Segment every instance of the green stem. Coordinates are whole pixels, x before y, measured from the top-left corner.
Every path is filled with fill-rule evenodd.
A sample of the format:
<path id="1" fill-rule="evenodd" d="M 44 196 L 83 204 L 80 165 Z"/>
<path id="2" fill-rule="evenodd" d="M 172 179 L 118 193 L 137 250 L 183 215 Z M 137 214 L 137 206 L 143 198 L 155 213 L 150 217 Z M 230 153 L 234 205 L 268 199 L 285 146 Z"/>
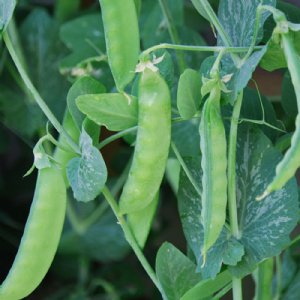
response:
<path id="1" fill-rule="evenodd" d="M 273 269 L 273 264 L 274 266 L 273 258 L 270 258 L 260 263 L 256 272 L 255 281 L 256 287 L 255 300 L 272 300 L 272 289 Z"/>
<path id="2" fill-rule="evenodd" d="M 45 102 L 41 97 L 38 92 L 33 85 L 28 76 L 19 58 L 16 53 L 9 37 L 6 31 L 3 35 L 3 38 L 11 57 L 15 64 L 22 79 L 38 105 L 59 134 L 63 135 L 74 152 L 80 154 L 80 150 L 78 146 L 63 128 L 62 126 L 56 118 Z"/>
<path id="3" fill-rule="evenodd" d="M 274 300 L 279 300 L 281 295 L 282 283 L 282 270 L 281 259 L 279 255 L 277 256 L 276 257 L 276 293 L 274 297 Z"/>
<path id="4" fill-rule="evenodd" d="M 97 148 L 101 149 L 105 146 L 114 141 L 120 138 L 129 134 L 129 133 L 133 133 L 136 132 L 138 127 L 136 126 L 126 129 L 115 134 L 107 138 L 98 144 Z"/>
<path id="5" fill-rule="evenodd" d="M 202 196 L 202 192 L 198 186 L 195 180 L 190 172 L 183 159 L 180 153 L 179 152 L 177 147 L 174 142 L 171 142 L 171 146 L 174 153 L 180 164 L 186 175 L 199 195 L 200 196 Z"/>
<path id="6" fill-rule="evenodd" d="M 105 186 L 102 192 L 107 201 L 111 207 L 124 233 L 126 239 L 129 244 L 130 245 L 141 264 L 155 285 L 162 295 L 164 295 L 164 293 L 154 271 L 145 257 L 143 253 L 139 247 L 127 223 L 126 222 L 124 217 L 119 212 L 119 208 L 117 203 L 107 187 Z"/>
<path id="7" fill-rule="evenodd" d="M 197 46 L 185 45 L 175 44 L 163 43 L 149 48 L 142 52 L 141 57 L 147 56 L 148 55 L 152 52 L 159 49 L 169 49 L 185 51 L 204 52 L 215 52 L 226 51 L 226 53 L 244 53 L 248 51 L 249 47 L 233 47 L 213 46 Z M 260 46 L 255 46 L 253 50 L 260 50 L 264 47 Z"/>
<path id="8" fill-rule="evenodd" d="M 231 231 L 234 237 L 238 239 L 240 238 L 237 209 L 236 186 L 236 156 L 237 136 L 237 132 L 239 120 L 240 113 L 243 97 L 243 91 L 238 96 L 234 106 L 231 124 L 229 140 L 228 161 L 228 202 L 229 212 Z M 241 279 L 233 277 L 232 281 L 233 291 L 233 300 L 239 300 L 243 299 L 242 294 L 242 284 Z"/>
<path id="9" fill-rule="evenodd" d="M 169 33 L 173 44 L 180 44 L 181 42 L 176 28 L 174 24 L 174 21 L 168 7 L 166 0 L 159 0 L 159 3 L 161 7 L 161 9 L 167 22 L 168 28 Z M 176 54 L 179 68 L 181 74 L 184 70 L 185 70 L 186 66 L 183 54 L 181 52 L 177 52 L 176 50 Z"/>

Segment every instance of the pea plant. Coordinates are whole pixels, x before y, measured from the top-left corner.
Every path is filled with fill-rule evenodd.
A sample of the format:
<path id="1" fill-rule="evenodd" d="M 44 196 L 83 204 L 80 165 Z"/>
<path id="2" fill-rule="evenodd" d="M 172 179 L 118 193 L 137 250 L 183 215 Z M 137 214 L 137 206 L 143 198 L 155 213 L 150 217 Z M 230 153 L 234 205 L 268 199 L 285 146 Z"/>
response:
<path id="1" fill-rule="evenodd" d="M 299 298 L 300 282 L 297 225 L 299 218 L 299 197 L 295 174 L 300 165 L 300 48 L 300 8 L 279 0 L 190 0 L 101 0 L 85 10 L 80 9 L 80 0 L 57 0 L 52 15 L 41 8 L 32 9 L 28 1 L 0 0 L 0 100 L 1 122 L 33 148 L 33 163 L 25 175 L 31 177 L 36 168 L 38 173 L 33 200 L 18 250 L 12 265 L 0 288 L 0 300 L 18 300 L 34 294 L 57 256 L 74 255 L 81 258 L 80 286 L 73 298 L 68 288 L 48 299 L 134 299 L 135 295 L 122 294 L 115 279 L 108 282 L 103 273 L 92 273 L 86 266 L 95 260 L 104 263 L 121 260 L 131 249 L 156 289 L 149 299 L 185 300 L 222 299 L 290 300 Z M 178 212 L 186 244 L 179 250 L 166 235 L 159 239 L 159 249 L 154 249 L 155 268 L 147 250 L 162 207 L 167 198 L 175 199 L 171 204 Z M 282 79 L 282 92 L 277 96 L 264 95 L 264 86 L 255 78 L 259 70 L 265 74 L 279 74 Z M 119 173 L 114 175 L 104 153 L 117 140 L 122 142 L 127 154 L 119 162 Z M 253 293 L 245 292 L 245 285 L 252 280 L 256 286 Z M 202 36 L 209 33 L 209 46 Z"/>

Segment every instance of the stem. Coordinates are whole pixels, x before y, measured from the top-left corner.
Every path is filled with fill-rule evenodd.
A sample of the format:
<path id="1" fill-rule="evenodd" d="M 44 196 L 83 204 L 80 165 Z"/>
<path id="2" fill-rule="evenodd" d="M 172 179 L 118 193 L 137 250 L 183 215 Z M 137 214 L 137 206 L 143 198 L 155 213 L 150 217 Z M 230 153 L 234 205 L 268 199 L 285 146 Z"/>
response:
<path id="1" fill-rule="evenodd" d="M 214 46 L 197 46 L 185 45 L 175 44 L 163 43 L 149 48 L 142 52 L 141 57 L 146 56 L 152 52 L 159 49 L 169 49 L 185 51 L 206 52 L 215 52 L 226 51 L 226 53 L 243 53 L 248 52 L 249 47 L 234 47 Z M 260 50 L 264 47 L 260 46 L 255 46 L 253 50 Z"/>
<path id="2" fill-rule="evenodd" d="M 243 95 L 242 91 L 238 96 L 234 106 L 231 124 L 229 141 L 228 164 L 228 200 L 229 212 L 231 231 L 235 238 L 239 239 L 240 235 L 239 230 L 237 210 L 236 185 L 236 153 L 237 137 L 237 133 L 239 118 L 242 103 Z M 242 292 L 242 284 L 241 279 L 233 277 L 232 279 L 233 293 L 233 300 L 239 300 L 243 299 Z"/>
<path id="3" fill-rule="evenodd" d="M 15 64 L 22 79 L 31 93 L 34 98 L 36 102 L 39 106 L 48 119 L 57 131 L 58 133 L 63 135 L 72 149 L 77 153 L 80 154 L 80 150 L 78 146 L 72 139 L 64 129 L 47 105 L 33 85 L 28 76 L 20 60 L 15 51 L 8 34 L 5 31 L 3 34 L 3 38 L 11 57 Z"/>
<path id="4" fill-rule="evenodd" d="M 164 295 L 164 293 L 154 271 L 145 257 L 143 253 L 139 247 L 128 225 L 125 220 L 125 219 L 119 212 L 119 208 L 117 203 L 107 187 L 106 185 L 102 191 L 102 192 L 107 201 L 111 207 L 124 233 L 126 239 L 129 244 L 133 250 L 138 259 L 146 272 L 153 282 L 162 295 Z"/>
<path id="5" fill-rule="evenodd" d="M 202 193 L 197 184 L 195 180 L 190 172 L 177 148 L 174 142 L 171 142 L 171 146 L 173 151 L 174 151 L 175 155 L 179 162 L 186 175 L 190 181 L 194 188 L 201 197 L 202 195 Z"/>
<path id="6" fill-rule="evenodd" d="M 240 278 L 232 277 L 232 287 L 233 299 L 236 300 L 242 300 L 243 298 L 242 292 L 242 288 L 241 279 Z"/>
<path id="7" fill-rule="evenodd" d="M 168 7 L 166 0 L 159 0 L 159 3 L 161 7 L 161 9 L 167 22 L 168 28 L 169 33 L 173 44 L 180 44 L 181 42 L 178 33 L 174 24 L 174 21 Z M 186 66 L 183 54 L 181 52 L 177 52 L 176 50 L 176 54 L 180 73 L 182 73 L 186 67 Z"/>
<path id="8" fill-rule="evenodd" d="M 257 276 L 255 277 L 256 291 L 255 296 L 255 300 L 272 300 L 272 289 L 273 269 L 273 258 L 270 258 L 266 260 L 259 264 L 257 271 Z"/>
<path id="9" fill-rule="evenodd" d="M 274 300 L 279 300 L 280 298 L 282 286 L 282 268 L 280 256 L 278 256 L 280 255 L 276 256 L 276 261 L 275 259 L 276 265 L 276 293 L 274 297 Z"/>
<path id="10" fill-rule="evenodd" d="M 124 136 L 125 136 L 130 133 L 136 132 L 138 128 L 138 126 L 135 126 L 128 129 L 126 129 L 115 134 L 107 138 L 98 144 L 97 148 L 101 149 L 105 146 L 114 141 Z"/>

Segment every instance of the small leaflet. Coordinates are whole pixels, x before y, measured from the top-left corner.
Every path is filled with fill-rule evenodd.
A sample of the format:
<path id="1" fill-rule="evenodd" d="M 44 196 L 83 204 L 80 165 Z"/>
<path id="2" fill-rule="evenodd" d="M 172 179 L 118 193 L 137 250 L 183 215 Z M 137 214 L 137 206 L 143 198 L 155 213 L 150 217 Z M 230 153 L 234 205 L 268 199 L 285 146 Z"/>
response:
<path id="1" fill-rule="evenodd" d="M 105 163 L 101 154 L 97 148 L 93 146 L 91 137 L 90 137 L 83 128 L 80 138 L 81 157 L 77 157 L 70 160 L 67 166 L 67 176 L 74 194 L 74 198 L 79 201 L 86 202 L 93 200 L 100 194 L 104 186 L 107 179 L 107 171 Z"/>

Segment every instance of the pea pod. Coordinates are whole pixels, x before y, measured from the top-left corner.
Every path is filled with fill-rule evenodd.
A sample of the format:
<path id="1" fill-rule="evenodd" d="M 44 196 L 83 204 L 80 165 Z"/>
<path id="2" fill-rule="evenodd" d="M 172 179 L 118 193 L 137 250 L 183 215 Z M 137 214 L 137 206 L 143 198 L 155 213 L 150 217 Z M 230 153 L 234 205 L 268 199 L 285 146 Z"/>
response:
<path id="1" fill-rule="evenodd" d="M 52 167 L 40 170 L 38 176 L 35 192 L 29 215 L 17 254 L 12 267 L 9 272 L 6 278 L 0 287 L 0 300 L 15 300 L 24 298 L 32 292 L 40 283 L 46 274 L 53 260 L 59 241 L 64 221 L 66 206 L 66 189 L 63 177 L 61 171 Z"/>
<path id="2" fill-rule="evenodd" d="M 99 0 L 101 5 L 103 23 L 104 25 L 106 45 L 109 64 L 118 90 L 123 91 L 126 85 L 131 82 L 135 74 L 135 68 L 138 62 L 138 58 L 140 49 L 139 42 L 139 37 L 138 20 L 134 0 Z"/>
<path id="3" fill-rule="evenodd" d="M 169 149 L 171 132 L 171 104 L 169 88 L 163 78 L 156 72 L 146 69 L 141 76 L 139 84 L 138 123 L 138 129 L 135 150 L 131 167 L 127 181 L 124 186 L 120 199 L 120 209 L 121 213 L 129 213 L 143 209 L 152 202 L 158 190 L 164 175 Z"/>
<path id="4" fill-rule="evenodd" d="M 226 218 L 227 190 L 227 179 L 226 170 L 227 166 L 226 143 L 226 139 L 224 126 L 221 115 L 220 102 L 221 93 L 220 88 L 217 86 L 212 89 L 208 98 L 204 105 L 200 125 L 200 146 L 202 154 L 201 166 L 203 171 L 202 182 L 202 207 L 201 216 L 204 229 L 204 237 L 202 253 L 205 261 L 207 251 L 213 246 L 220 234 Z"/>
<path id="5" fill-rule="evenodd" d="M 299 57 L 294 46 L 292 38 L 289 32 L 282 34 L 282 44 L 284 52 L 286 58 L 292 81 L 295 91 L 297 100 L 298 112 L 296 119 L 296 128 L 291 140 L 291 146 L 285 154 L 283 158 L 276 167 L 276 175 L 272 182 L 268 186 L 266 190 L 263 195 L 257 198 L 259 200 L 263 199 L 266 196 L 272 192 L 281 189 L 287 182 L 287 181 L 293 177 L 296 171 L 300 166 L 300 116 L 299 112 L 300 106 L 300 62 Z"/>

